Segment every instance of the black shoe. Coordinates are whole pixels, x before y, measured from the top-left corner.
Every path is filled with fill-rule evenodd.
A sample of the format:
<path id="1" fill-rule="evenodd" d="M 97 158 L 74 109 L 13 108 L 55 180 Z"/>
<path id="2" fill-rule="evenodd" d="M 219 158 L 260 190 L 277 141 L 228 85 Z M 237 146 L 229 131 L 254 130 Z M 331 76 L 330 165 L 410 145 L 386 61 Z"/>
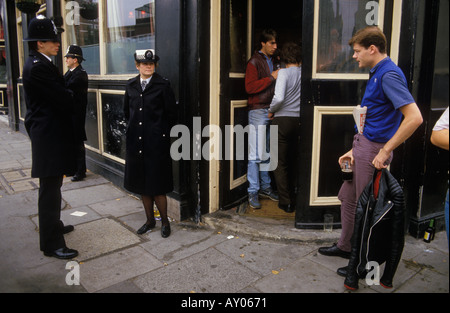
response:
<path id="1" fill-rule="evenodd" d="M 44 251 L 44 255 L 50 257 L 54 257 L 60 259 L 71 259 L 77 256 L 78 256 L 78 251 L 73 249 L 70 249 L 66 247 L 65 247 L 52 251 Z"/>
<path id="2" fill-rule="evenodd" d="M 338 268 L 337 273 L 339 276 L 346 277 L 348 272 L 348 266 L 346 266 L 344 267 Z"/>
<path id="3" fill-rule="evenodd" d="M 294 212 L 294 208 L 290 205 L 280 205 L 279 203 L 278 207 L 283 210 L 287 213 L 292 213 Z"/>
<path id="4" fill-rule="evenodd" d="M 171 232 L 170 224 L 166 226 L 162 225 L 161 230 L 161 236 L 164 238 L 166 238 L 170 236 Z"/>
<path id="5" fill-rule="evenodd" d="M 348 266 L 343 267 L 339 268 L 338 267 L 337 273 L 338 275 L 343 277 L 347 277 L 348 273 Z M 361 274 L 358 274 L 358 278 L 360 279 L 364 279 L 367 275 L 367 271 L 364 270 Z"/>
<path id="6" fill-rule="evenodd" d="M 347 277 L 348 271 L 348 266 L 343 267 L 339 268 L 338 267 L 337 273 L 338 275 L 343 277 Z M 367 271 L 364 271 L 360 274 L 358 274 L 359 279 L 362 279 L 366 277 L 367 275 Z"/>
<path id="7" fill-rule="evenodd" d="M 271 189 L 273 188 L 269 188 L 265 190 L 260 190 L 258 194 L 259 196 L 263 198 L 267 198 L 273 201 L 279 201 L 279 196 L 276 192 Z"/>
<path id="8" fill-rule="evenodd" d="M 75 182 L 77 181 L 81 181 L 87 176 L 84 174 L 80 174 L 82 175 L 75 174 L 71 179 L 71 181 Z"/>
<path id="9" fill-rule="evenodd" d="M 350 252 L 346 252 L 338 248 L 336 243 L 332 245 L 334 246 L 328 247 L 323 247 L 318 249 L 318 252 L 323 255 L 330 256 L 337 256 L 348 259 L 350 258 Z"/>
<path id="10" fill-rule="evenodd" d="M 66 234 L 72 232 L 74 230 L 74 226 L 70 225 L 65 225 L 67 226 L 64 226 L 63 230 L 63 234 Z"/>
<path id="11" fill-rule="evenodd" d="M 153 223 L 147 224 L 147 223 L 142 226 L 142 227 L 137 230 L 137 234 L 143 234 L 154 228 L 156 225 L 156 221 L 151 222 Z"/>

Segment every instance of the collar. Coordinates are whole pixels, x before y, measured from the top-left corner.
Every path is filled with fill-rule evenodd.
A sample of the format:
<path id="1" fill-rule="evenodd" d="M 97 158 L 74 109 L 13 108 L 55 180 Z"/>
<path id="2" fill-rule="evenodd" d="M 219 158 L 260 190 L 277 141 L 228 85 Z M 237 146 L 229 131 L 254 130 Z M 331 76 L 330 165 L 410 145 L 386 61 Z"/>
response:
<path id="1" fill-rule="evenodd" d="M 79 67 L 79 65 L 75 67 L 71 69 L 68 69 L 72 72 Z"/>
<path id="2" fill-rule="evenodd" d="M 149 85 L 150 80 L 152 79 L 153 75 L 151 76 L 147 79 L 143 80 L 145 79 L 142 79 L 139 75 L 140 81 L 141 85 L 143 81 L 145 81 L 147 85 L 148 83 Z"/>
<path id="3" fill-rule="evenodd" d="M 383 59 L 379 62 L 370 70 L 370 74 L 373 75 L 377 70 L 380 66 L 386 62 L 391 60 L 390 57 L 387 57 Z"/>
<path id="4" fill-rule="evenodd" d="M 272 60 L 273 59 L 265 54 L 260 50 L 259 52 L 262 56 L 268 60 Z"/>
<path id="5" fill-rule="evenodd" d="M 48 56 L 40 52 L 38 52 L 42 55 L 51 62 L 52 62 L 52 59 Z"/>

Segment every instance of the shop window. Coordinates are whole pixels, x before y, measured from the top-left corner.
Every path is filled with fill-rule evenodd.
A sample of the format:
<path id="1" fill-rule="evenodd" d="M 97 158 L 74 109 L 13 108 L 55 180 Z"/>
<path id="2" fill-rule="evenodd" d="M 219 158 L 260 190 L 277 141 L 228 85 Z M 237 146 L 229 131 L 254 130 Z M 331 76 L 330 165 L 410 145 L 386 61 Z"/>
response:
<path id="1" fill-rule="evenodd" d="M 78 0 L 76 1 L 69 1 L 66 5 L 66 30 L 64 34 L 67 36 L 67 41 L 68 45 L 77 44 L 82 48 L 85 60 L 82 65 L 89 74 L 100 74 L 100 58 L 99 35 L 98 0 Z"/>
<path id="2" fill-rule="evenodd" d="M 7 80 L 6 63 L 6 56 L 5 43 L 3 25 L 3 20 L 1 14 L 0 17 L 0 85 L 2 84 L 6 84 Z"/>
<path id="3" fill-rule="evenodd" d="M 66 2 L 66 26 L 67 46 L 71 44 L 81 45 L 86 61 L 83 62 L 83 66 L 90 75 L 128 75 L 136 73 L 133 55 L 136 49 L 155 49 L 155 35 L 154 0 L 78 0 Z"/>
<path id="4" fill-rule="evenodd" d="M 25 120 L 25 118 L 27 110 L 25 100 L 25 94 L 23 86 L 23 84 L 21 83 L 17 85 L 18 87 L 17 94 L 18 92 L 18 100 L 19 108 L 18 106 L 19 112 L 19 119 L 23 121 Z"/>
<path id="5" fill-rule="evenodd" d="M 88 91 L 88 101 L 86 110 L 85 127 L 87 138 L 86 145 L 98 151 L 100 150 L 98 133 L 99 133 L 98 123 L 97 94 L 95 91 Z"/>
<path id="6" fill-rule="evenodd" d="M 249 34 L 249 27 L 251 27 L 249 15 L 250 9 L 252 5 L 252 1 L 232 0 L 230 3 L 230 67 L 230 76 L 233 77 L 235 76 L 242 77 L 238 74 L 245 74 L 246 66 L 247 62 L 250 57 L 250 41 L 248 40 Z"/>
<path id="7" fill-rule="evenodd" d="M 357 31 L 367 26 L 379 26 L 382 30 L 385 25 L 384 17 L 385 15 L 385 0 L 379 0 L 362 1 L 358 0 L 315 0 L 315 12 L 314 49 L 313 72 L 314 78 L 345 79 L 352 79 L 359 78 L 363 79 L 368 77 L 368 69 L 360 69 L 357 62 L 352 58 L 353 54 L 353 49 L 347 43 Z M 394 12 L 392 21 L 387 21 L 393 33 L 386 36 L 389 38 L 397 38 L 396 34 L 399 33 L 399 23 L 394 20 L 400 17 L 402 12 Z M 391 52 L 395 53 L 398 42 L 392 42 Z M 397 0 L 393 7 L 394 11 L 401 9 L 398 3 L 402 1 Z"/>
<path id="8" fill-rule="evenodd" d="M 7 82 L 6 61 L 6 52 L 4 44 L 4 42 L 2 43 L 0 40 L 0 85 L 8 83 Z"/>
<path id="9" fill-rule="evenodd" d="M 108 0 L 106 3 L 106 10 L 107 14 L 106 19 L 106 74 L 132 74 L 136 73 L 136 69 L 133 56 L 135 50 L 144 49 L 155 49 L 154 16 L 154 2 L 150 2 L 145 0 L 130 0 L 126 1 L 120 0 Z"/>
<path id="10" fill-rule="evenodd" d="M 437 43 L 435 54 L 434 71 L 433 75 L 432 94 L 431 105 L 432 109 L 444 109 L 449 106 L 449 94 L 448 90 L 449 82 L 449 43 L 448 39 L 449 23 L 448 15 L 449 9 L 449 1 L 439 1 L 439 10 L 437 36 Z"/>
<path id="11" fill-rule="evenodd" d="M 116 161 L 123 163 L 125 158 L 125 153 L 126 131 L 127 125 L 125 121 L 125 117 L 123 111 L 123 96 L 124 92 L 118 91 L 108 91 L 101 91 L 102 115 L 102 122 L 103 128 L 102 130 L 103 152 Z"/>

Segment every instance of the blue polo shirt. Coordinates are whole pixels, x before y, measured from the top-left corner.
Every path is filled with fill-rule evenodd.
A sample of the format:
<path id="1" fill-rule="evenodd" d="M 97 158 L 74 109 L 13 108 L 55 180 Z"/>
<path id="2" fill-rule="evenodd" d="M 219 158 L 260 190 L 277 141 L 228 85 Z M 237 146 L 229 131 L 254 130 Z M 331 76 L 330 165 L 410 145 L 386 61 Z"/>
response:
<path id="1" fill-rule="evenodd" d="M 414 99 L 408 89 L 406 77 L 398 66 L 394 62 L 388 57 L 378 63 L 375 67 L 370 70 L 370 76 L 363 99 L 361 103 L 361 107 L 367 106 L 367 113 L 363 135 L 372 142 L 385 143 L 390 140 L 397 131 L 402 120 L 403 115 L 399 109 L 405 105 L 415 102 Z"/>

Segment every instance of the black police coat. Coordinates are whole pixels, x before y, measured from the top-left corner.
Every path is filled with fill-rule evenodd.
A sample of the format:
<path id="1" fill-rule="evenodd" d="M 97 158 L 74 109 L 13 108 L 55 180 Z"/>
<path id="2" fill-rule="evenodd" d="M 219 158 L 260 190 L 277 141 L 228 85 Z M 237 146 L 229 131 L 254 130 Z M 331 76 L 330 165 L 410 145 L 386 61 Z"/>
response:
<path id="1" fill-rule="evenodd" d="M 87 140 L 85 129 L 85 124 L 87 101 L 88 77 L 87 73 L 80 64 L 72 71 L 68 70 L 64 76 L 66 87 L 67 88 L 73 91 L 74 103 L 74 108 L 73 121 L 75 129 L 75 138 L 78 142 L 82 142 Z"/>
<path id="2" fill-rule="evenodd" d="M 124 178 L 124 187 L 131 192 L 142 195 L 154 196 L 165 194 L 173 190 L 172 161 L 170 154 L 170 131 L 176 120 L 177 110 L 175 97 L 168 80 L 155 73 L 143 92 L 142 90 L 139 76 L 128 81 L 124 98 L 124 114 L 128 121 L 126 135 L 126 160 Z"/>
<path id="3" fill-rule="evenodd" d="M 25 126 L 31 140 L 32 150 L 32 177 L 47 177 L 64 175 L 71 176 L 75 173 L 76 163 L 74 158 L 75 144 L 72 120 L 73 101 L 72 92 L 65 88 L 64 78 L 55 65 L 40 53 L 32 50 L 25 64 L 23 71 L 23 84 L 27 111 L 25 119 Z"/>

